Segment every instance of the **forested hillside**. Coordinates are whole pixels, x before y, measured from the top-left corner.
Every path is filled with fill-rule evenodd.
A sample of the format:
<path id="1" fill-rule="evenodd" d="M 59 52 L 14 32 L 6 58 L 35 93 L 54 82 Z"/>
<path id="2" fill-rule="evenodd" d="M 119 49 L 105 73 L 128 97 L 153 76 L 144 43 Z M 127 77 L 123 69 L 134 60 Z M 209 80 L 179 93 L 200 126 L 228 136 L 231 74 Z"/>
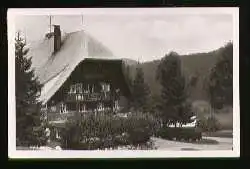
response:
<path id="1" fill-rule="evenodd" d="M 217 50 L 206 53 L 200 53 L 185 55 L 181 55 L 182 66 L 182 70 L 184 74 L 188 81 L 189 81 L 193 80 L 192 85 L 192 86 L 189 91 L 190 95 L 190 99 L 195 100 L 203 100 L 208 101 L 207 94 L 204 88 L 204 84 L 205 84 L 209 73 L 209 69 L 215 65 L 218 59 L 221 55 L 221 50 L 222 52 L 223 47 L 222 47 L 218 49 Z M 129 64 L 131 76 L 133 78 L 135 74 L 136 67 L 141 67 L 143 70 L 145 78 L 146 83 L 149 85 L 151 92 L 152 95 L 159 95 L 161 86 L 160 86 L 159 82 L 157 82 L 155 77 L 156 75 L 157 66 L 159 65 L 160 61 L 161 60 L 156 60 L 148 62 L 137 64 L 135 60 L 133 63 L 130 59 L 128 66 Z"/>

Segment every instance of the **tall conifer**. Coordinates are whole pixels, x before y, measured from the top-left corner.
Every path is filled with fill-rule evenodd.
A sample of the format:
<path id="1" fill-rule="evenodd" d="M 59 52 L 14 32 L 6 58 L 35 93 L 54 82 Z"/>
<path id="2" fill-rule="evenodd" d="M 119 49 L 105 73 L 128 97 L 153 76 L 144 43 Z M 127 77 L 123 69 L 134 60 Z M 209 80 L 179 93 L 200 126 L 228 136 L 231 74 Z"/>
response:
<path id="1" fill-rule="evenodd" d="M 38 101 L 39 94 L 41 89 L 41 85 L 35 76 L 33 70 L 31 70 L 31 65 L 32 63 L 31 58 L 26 57 L 29 50 L 26 47 L 26 43 L 18 31 L 15 41 L 15 61 L 16 93 L 16 142 L 17 146 L 22 146 L 41 145 L 45 144 L 46 140 L 44 134 L 44 128 L 42 127 L 40 118 L 41 116 L 40 112 L 41 105 Z"/>

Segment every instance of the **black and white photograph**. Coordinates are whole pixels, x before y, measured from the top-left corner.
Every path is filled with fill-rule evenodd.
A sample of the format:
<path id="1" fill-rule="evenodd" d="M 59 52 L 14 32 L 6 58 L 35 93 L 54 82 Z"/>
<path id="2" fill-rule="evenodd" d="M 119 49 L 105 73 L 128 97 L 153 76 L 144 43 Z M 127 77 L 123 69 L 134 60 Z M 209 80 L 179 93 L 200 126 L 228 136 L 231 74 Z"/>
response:
<path id="1" fill-rule="evenodd" d="M 214 8 L 119 8 L 35 9 L 8 9 L 8 146 L 10 158 L 131 158 L 184 157 L 239 157 L 240 151 L 240 120 L 239 91 L 239 12 L 238 8 Z"/>

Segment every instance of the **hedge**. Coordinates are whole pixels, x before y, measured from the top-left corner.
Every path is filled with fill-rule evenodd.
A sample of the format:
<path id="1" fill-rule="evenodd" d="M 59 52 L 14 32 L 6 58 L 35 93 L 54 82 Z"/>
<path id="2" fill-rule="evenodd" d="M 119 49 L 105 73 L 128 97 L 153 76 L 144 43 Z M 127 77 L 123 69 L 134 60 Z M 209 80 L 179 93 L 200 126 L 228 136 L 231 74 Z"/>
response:
<path id="1" fill-rule="evenodd" d="M 149 141 L 151 136 L 155 133 L 158 125 L 158 121 L 150 114 L 136 113 L 127 116 L 127 118 L 114 116 L 110 114 L 97 114 L 99 115 L 88 114 L 82 117 L 77 116 L 77 120 L 68 121 L 65 128 L 62 132 L 62 137 L 61 141 L 63 148 L 68 149 L 89 149 L 87 150 L 96 149 L 102 149 L 116 147 L 124 145 L 136 145 L 145 144 Z"/>
<path id="2" fill-rule="evenodd" d="M 174 139 L 179 140 L 183 140 L 187 141 L 192 140 L 201 140 L 202 136 L 202 133 L 200 129 L 196 128 L 177 128 L 163 127 L 158 131 L 157 136 L 162 138 L 172 140 Z"/>
<path id="3" fill-rule="evenodd" d="M 209 117 L 201 119 L 200 121 L 199 119 L 198 126 L 203 130 L 201 131 L 208 132 L 215 132 L 221 129 L 221 125 L 215 116 L 209 116 Z"/>

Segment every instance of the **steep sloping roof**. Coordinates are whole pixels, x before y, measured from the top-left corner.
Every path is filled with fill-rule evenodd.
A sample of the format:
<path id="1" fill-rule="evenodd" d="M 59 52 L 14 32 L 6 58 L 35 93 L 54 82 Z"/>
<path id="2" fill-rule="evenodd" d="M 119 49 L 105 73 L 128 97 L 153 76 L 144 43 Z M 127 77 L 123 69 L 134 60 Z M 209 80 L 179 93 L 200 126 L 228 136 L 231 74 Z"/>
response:
<path id="1" fill-rule="evenodd" d="M 41 83 L 44 85 L 41 92 L 40 100 L 44 103 L 48 101 L 63 84 L 70 75 L 71 73 L 80 62 L 86 58 L 117 59 L 108 48 L 103 45 L 95 39 L 83 31 L 76 31 L 78 32 L 69 33 L 65 35 L 62 39 L 62 44 L 61 48 L 57 53 L 53 54 L 53 37 L 49 39 L 46 38 L 39 42 L 30 45 L 30 50 L 29 54 L 32 58 L 32 64 L 36 75 Z M 86 53 L 84 42 L 84 38 L 87 38 L 88 45 L 87 46 L 88 51 Z"/>

